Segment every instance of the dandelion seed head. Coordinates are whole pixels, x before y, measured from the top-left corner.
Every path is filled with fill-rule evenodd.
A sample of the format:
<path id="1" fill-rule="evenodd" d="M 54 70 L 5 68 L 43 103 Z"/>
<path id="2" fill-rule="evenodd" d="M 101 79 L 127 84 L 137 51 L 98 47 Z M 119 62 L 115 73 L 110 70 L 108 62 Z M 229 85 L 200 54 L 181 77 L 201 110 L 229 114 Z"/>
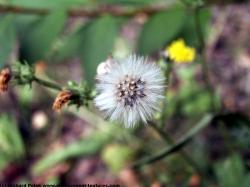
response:
<path id="1" fill-rule="evenodd" d="M 161 99 L 163 99 L 164 83 L 164 78 L 160 70 L 156 65 L 152 63 L 148 63 L 147 60 L 142 57 L 137 57 L 136 55 L 132 55 L 120 62 L 113 61 L 109 67 L 109 72 L 102 74 L 97 74 L 97 88 L 98 94 L 95 99 L 95 103 L 98 108 L 112 121 L 117 121 L 123 123 L 127 127 L 132 127 L 140 121 L 147 123 L 147 122 L 159 108 L 159 104 Z"/>

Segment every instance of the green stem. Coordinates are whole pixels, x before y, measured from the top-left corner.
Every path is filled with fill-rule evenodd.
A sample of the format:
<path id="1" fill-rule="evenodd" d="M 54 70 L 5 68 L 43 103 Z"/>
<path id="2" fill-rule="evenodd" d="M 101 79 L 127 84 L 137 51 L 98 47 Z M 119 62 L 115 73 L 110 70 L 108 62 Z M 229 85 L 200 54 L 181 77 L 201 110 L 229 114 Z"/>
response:
<path id="1" fill-rule="evenodd" d="M 60 91 L 63 89 L 61 86 L 55 83 L 48 81 L 42 79 L 35 76 L 33 77 L 33 81 L 37 82 L 37 83 L 46 87 Z"/>
<path id="2" fill-rule="evenodd" d="M 187 163 L 195 170 L 199 173 L 203 173 L 202 172 L 199 166 L 185 151 L 181 150 L 180 149 L 179 153 L 182 159 Z M 153 125 L 150 125 L 151 128 L 155 130 L 166 143 L 170 145 L 174 145 L 174 142 L 168 134 L 156 126 L 156 124 L 151 124 Z"/>
<path id="3" fill-rule="evenodd" d="M 195 26 L 197 34 L 198 39 L 200 44 L 202 54 L 203 52 L 204 50 L 205 52 L 205 41 L 204 36 L 202 31 L 199 17 L 200 13 L 200 9 L 201 11 L 200 7 L 196 7 L 194 10 Z"/>
<path id="4" fill-rule="evenodd" d="M 201 22 L 199 17 L 200 13 L 201 7 L 196 7 L 194 10 L 194 12 L 195 26 L 198 39 L 200 44 L 201 60 L 203 76 L 204 81 L 209 92 L 211 100 L 211 107 L 212 111 L 216 111 L 215 95 L 214 92 L 210 79 L 209 74 L 209 68 L 206 59 L 205 48 L 206 48 L 204 36 L 202 30 L 202 28 L 200 22 Z"/>
<path id="5" fill-rule="evenodd" d="M 220 120 L 222 121 L 219 121 L 219 130 L 221 133 L 223 137 L 225 142 L 225 146 L 226 148 L 230 153 L 234 153 L 234 151 L 233 142 L 231 141 L 230 134 L 226 125 L 224 121 Z"/>
<path id="6" fill-rule="evenodd" d="M 165 73 L 165 81 L 166 81 L 165 83 L 166 89 L 169 84 L 170 86 L 170 77 L 173 67 L 173 63 L 171 62 L 166 61 L 167 65 L 168 65 L 166 70 Z M 164 98 L 162 110 L 161 121 L 161 128 L 163 128 L 164 127 L 167 115 L 166 111 L 167 107 L 167 100 L 165 99 Z"/>

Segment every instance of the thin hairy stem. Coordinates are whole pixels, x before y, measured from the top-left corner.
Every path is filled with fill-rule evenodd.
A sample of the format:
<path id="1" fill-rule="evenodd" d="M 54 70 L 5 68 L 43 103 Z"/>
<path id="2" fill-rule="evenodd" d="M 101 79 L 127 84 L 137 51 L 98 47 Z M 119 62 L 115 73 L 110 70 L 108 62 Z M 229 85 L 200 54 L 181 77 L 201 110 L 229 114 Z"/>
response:
<path id="1" fill-rule="evenodd" d="M 43 86 L 53 89 L 60 91 L 63 89 L 61 86 L 55 83 L 48 81 L 42 79 L 35 76 L 33 77 L 33 81 Z"/>
<path id="2" fill-rule="evenodd" d="M 210 79 L 209 74 L 209 70 L 208 63 L 207 63 L 205 51 L 206 47 L 204 36 L 202 30 L 200 16 L 199 18 L 201 7 L 197 7 L 194 9 L 194 13 L 195 25 L 196 31 L 200 46 L 201 58 L 202 69 L 204 82 L 206 83 L 206 86 L 209 92 L 211 99 L 211 107 L 212 111 L 215 111 L 216 109 L 215 96 L 214 92 Z"/>
<path id="3" fill-rule="evenodd" d="M 195 170 L 199 173 L 203 173 L 202 172 L 198 164 L 183 150 L 180 150 L 178 153 L 184 161 L 188 164 Z M 169 145 L 174 145 L 174 142 L 168 134 L 161 129 L 156 126 L 156 124 L 149 125 L 151 126 L 154 131 L 158 133 L 161 138 Z"/>
<path id="4" fill-rule="evenodd" d="M 173 63 L 171 62 L 166 62 L 167 64 L 167 68 L 165 72 L 165 82 L 166 80 L 165 85 L 165 86 L 167 90 L 167 86 L 170 85 L 170 77 L 173 67 Z M 161 121 L 161 128 L 163 128 L 165 124 L 167 113 L 166 114 L 167 104 L 167 100 L 165 99 L 164 98 L 162 110 Z M 167 94 L 169 92 L 166 92 L 166 96 Z"/>

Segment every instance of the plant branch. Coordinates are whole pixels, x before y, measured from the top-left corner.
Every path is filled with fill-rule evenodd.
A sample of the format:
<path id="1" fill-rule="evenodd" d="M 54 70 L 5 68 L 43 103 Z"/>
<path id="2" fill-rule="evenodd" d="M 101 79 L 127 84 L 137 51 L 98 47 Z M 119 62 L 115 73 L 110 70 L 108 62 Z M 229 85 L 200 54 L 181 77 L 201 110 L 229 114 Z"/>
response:
<path id="1" fill-rule="evenodd" d="M 176 152 L 180 150 L 191 141 L 193 137 L 208 125 L 212 119 L 213 118 L 211 114 L 207 114 L 190 130 L 178 141 L 173 145 L 173 146 L 165 148 L 164 150 L 155 154 L 144 158 L 133 164 L 132 167 L 136 169 L 148 164 L 150 164 L 158 161 L 170 155 L 171 154 Z"/>
<path id="2" fill-rule="evenodd" d="M 55 83 L 44 80 L 35 76 L 33 77 L 33 81 L 35 81 L 37 83 L 46 87 L 60 91 L 63 89 L 61 86 Z"/>
<path id="3" fill-rule="evenodd" d="M 205 50 L 206 46 L 204 36 L 202 31 L 200 18 L 199 18 L 201 7 L 196 7 L 194 10 L 194 12 L 195 26 L 198 39 L 200 44 L 201 60 L 203 76 L 204 82 L 205 82 L 211 98 L 211 106 L 213 111 L 217 110 L 216 109 L 215 97 L 213 88 L 210 80 L 209 73 L 209 69 L 206 58 Z"/>
<path id="4" fill-rule="evenodd" d="M 167 85 L 170 85 L 170 77 L 173 67 L 173 63 L 169 61 L 166 60 L 167 66 L 167 68 L 165 72 L 165 85 L 167 89 Z M 161 121 L 161 128 L 163 128 L 165 124 L 166 116 L 167 103 L 166 99 L 164 99 L 163 104 L 162 110 Z"/>
<path id="5" fill-rule="evenodd" d="M 183 159 L 185 161 L 198 172 L 201 173 L 202 173 L 202 172 L 200 168 L 196 162 L 190 157 L 189 156 L 184 150 L 180 150 L 179 153 L 180 155 Z M 156 126 L 156 124 L 153 124 L 149 126 L 153 128 L 151 129 L 154 129 L 167 144 L 172 145 L 174 144 L 174 142 L 168 134 Z"/>
<path id="6" fill-rule="evenodd" d="M 104 14 L 109 14 L 115 16 L 134 16 L 138 14 L 144 14 L 151 15 L 160 11 L 162 11 L 168 8 L 167 6 L 153 6 L 143 7 L 132 9 L 130 9 L 118 6 L 101 6 L 99 7 L 94 9 L 88 10 L 90 9 L 72 9 L 68 10 L 68 15 L 74 17 L 95 17 L 100 16 Z M 0 5 L 0 12 L 2 13 L 6 13 L 25 14 L 29 14 L 44 15 L 48 14 L 48 13 L 53 10 L 42 8 L 34 8 L 17 6 L 7 5 L 8 6 Z"/>

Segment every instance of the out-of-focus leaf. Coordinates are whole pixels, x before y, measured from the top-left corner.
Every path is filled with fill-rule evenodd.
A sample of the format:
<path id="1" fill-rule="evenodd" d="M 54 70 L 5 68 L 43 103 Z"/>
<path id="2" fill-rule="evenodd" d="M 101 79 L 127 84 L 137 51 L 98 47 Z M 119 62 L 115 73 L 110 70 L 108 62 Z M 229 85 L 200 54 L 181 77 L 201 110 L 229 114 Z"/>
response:
<path id="1" fill-rule="evenodd" d="M 19 159 L 23 156 L 25 151 L 24 148 L 23 142 L 20 134 L 13 119 L 9 118 L 7 115 L 1 115 L 0 118 L 0 164 L 0 168 L 4 166 L 7 162 Z"/>
<path id="2" fill-rule="evenodd" d="M 56 38 L 62 29 L 63 29 L 66 18 L 66 14 L 65 10 L 58 10 L 43 18 L 34 24 L 32 29 L 26 34 L 22 43 L 21 49 L 22 53 L 22 57 L 29 61 L 30 62 L 35 62 L 33 61 L 44 59 L 49 52 L 53 42 Z"/>
<path id="3" fill-rule="evenodd" d="M 148 22 L 144 25 L 138 41 L 138 52 L 145 55 L 151 53 L 164 47 L 166 46 L 163 46 L 167 43 L 177 35 L 181 29 L 182 28 L 185 14 L 185 11 L 182 9 L 175 9 L 177 8 L 158 13 L 153 16 L 149 18 Z"/>
<path id="4" fill-rule="evenodd" d="M 179 113 L 181 113 L 191 117 L 197 117 L 199 114 L 202 115 L 208 111 L 209 111 L 210 107 L 211 98 L 209 94 L 206 89 L 200 86 L 195 78 L 195 74 L 196 68 L 195 64 L 187 66 L 183 67 L 178 67 L 176 70 L 176 74 L 178 77 L 180 81 L 179 83 L 178 90 L 173 92 L 172 94 L 170 90 L 170 94 L 168 95 L 169 107 L 167 107 L 167 110 L 170 114 L 174 112 Z"/>
<path id="5" fill-rule="evenodd" d="M 242 183 L 241 187 L 249 187 L 250 185 L 250 174 L 248 174 L 244 179 L 243 183 Z"/>
<path id="6" fill-rule="evenodd" d="M 223 162 L 219 163 L 215 166 L 215 171 L 220 184 L 223 187 L 242 187 L 246 184 L 242 183 L 243 182 L 245 178 L 245 171 L 243 162 L 239 155 L 234 155 L 232 156 Z"/>
<path id="7" fill-rule="evenodd" d="M 33 26 L 37 21 L 41 19 L 41 17 L 37 15 L 33 15 L 29 14 L 31 15 L 20 15 L 13 17 L 14 21 L 14 23 L 16 31 L 17 32 L 19 37 L 22 38 L 26 35 Z"/>
<path id="8" fill-rule="evenodd" d="M 16 88 L 17 90 L 17 94 L 21 104 L 23 105 L 27 105 L 26 106 L 30 104 L 32 102 L 32 98 L 33 99 L 35 94 L 33 89 L 31 89 L 30 85 L 26 85 L 21 87 Z"/>
<path id="9" fill-rule="evenodd" d="M 199 47 L 199 43 L 196 28 L 194 16 L 194 12 L 188 12 L 188 15 L 183 28 L 181 35 L 187 43 L 188 44 L 192 46 Z M 208 32 L 210 27 L 209 27 L 211 23 L 211 10 L 207 8 L 208 9 L 203 8 L 205 9 L 201 9 L 199 13 L 199 17 L 202 31 L 203 31 L 203 35 L 206 37 L 207 36 L 209 32 Z"/>
<path id="10" fill-rule="evenodd" d="M 183 103 L 184 105 L 182 109 L 182 110 L 186 115 L 193 116 L 199 114 L 206 113 L 204 112 L 209 111 L 209 109 L 211 101 L 210 96 L 208 92 L 204 90 L 203 91 L 199 90 L 196 90 L 198 91 L 192 93 L 185 98 L 184 99 L 185 103 Z M 194 89 L 193 91 L 195 91 Z"/>
<path id="11" fill-rule="evenodd" d="M 1 42 L 0 49 L 0 68 L 5 64 L 7 60 L 10 56 L 10 54 L 11 52 L 14 47 L 15 41 L 16 35 L 15 37 L 15 32 L 13 24 L 13 16 L 9 15 L 8 15 L 4 17 L 3 17 L 0 22 L 0 44 Z"/>
<path id="12" fill-rule="evenodd" d="M 71 144 L 58 150 L 56 150 L 47 155 L 35 164 L 32 169 L 32 174 L 37 175 L 59 163 L 71 158 L 73 158 L 81 156 L 88 156 L 93 155 L 100 151 L 103 146 L 104 145 L 108 142 L 110 138 L 110 134 L 104 133 L 100 133 L 92 135 L 91 136 L 87 138 Z"/>
<path id="13" fill-rule="evenodd" d="M 115 173 L 116 173 L 125 167 L 131 159 L 133 155 L 133 151 L 128 146 L 116 144 L 111 144 L 113 145 L 107 145 L 109 146 L 105 147 L 101 155 L 102 159 L 106 164 L 109 168 L 109 169 Z"/>
<path id="14" fill-rule="evenodd" d="M 1 152 L 0 150 L 1 155 L 0 153 L 0 169 L 4 168 L 8 163 L 9 160 L 7 156 L 1 153 Z"/>
<path id="15" fill-rule="evenodd" d="M 110 16 L 104 16 L 94 20 L 85 26 L 85 29 L 83 35 L 83 39 L 81 57 L 83 61 L 83 65 L 85 72 L 85 76 L 86 78 L 89 83 L 94 83 L 94 78 L 96 73 L 96 69 L 98 64 L 106 59 L 107 59 L 108 54 L 112 52 L 115 38 L 117 34 L 118 28 L 118 23 L 116 19 Z"/>
<path id="16" fill-rule="evenodd" d="M 61 47 L 55 55 L 56 60 L 59 61 L 66 58 L 70 58 L 74 56 L 79 56 L 80 52 L 82 49 L 83 39 L 84 27 L 81 27 L 81 28 L 77 30 L 71 34 L 66 38 L 64 39 L 62 47 Z"/>
<path id="17" fill-rule="evenodd" d="M 137 168 L 142 166 L 148 164 L 155 162 L 176 152 L 183 148 L 193 137 L 203 129 L 209 125 L 213 117 L 211 114 L 207 114 L 193 127 L 178 141 L 173 145 L 170 147 L 168 147 L 160 152 L 153 155 L 140 160 L 133 165 L 134 168 Z"/>

